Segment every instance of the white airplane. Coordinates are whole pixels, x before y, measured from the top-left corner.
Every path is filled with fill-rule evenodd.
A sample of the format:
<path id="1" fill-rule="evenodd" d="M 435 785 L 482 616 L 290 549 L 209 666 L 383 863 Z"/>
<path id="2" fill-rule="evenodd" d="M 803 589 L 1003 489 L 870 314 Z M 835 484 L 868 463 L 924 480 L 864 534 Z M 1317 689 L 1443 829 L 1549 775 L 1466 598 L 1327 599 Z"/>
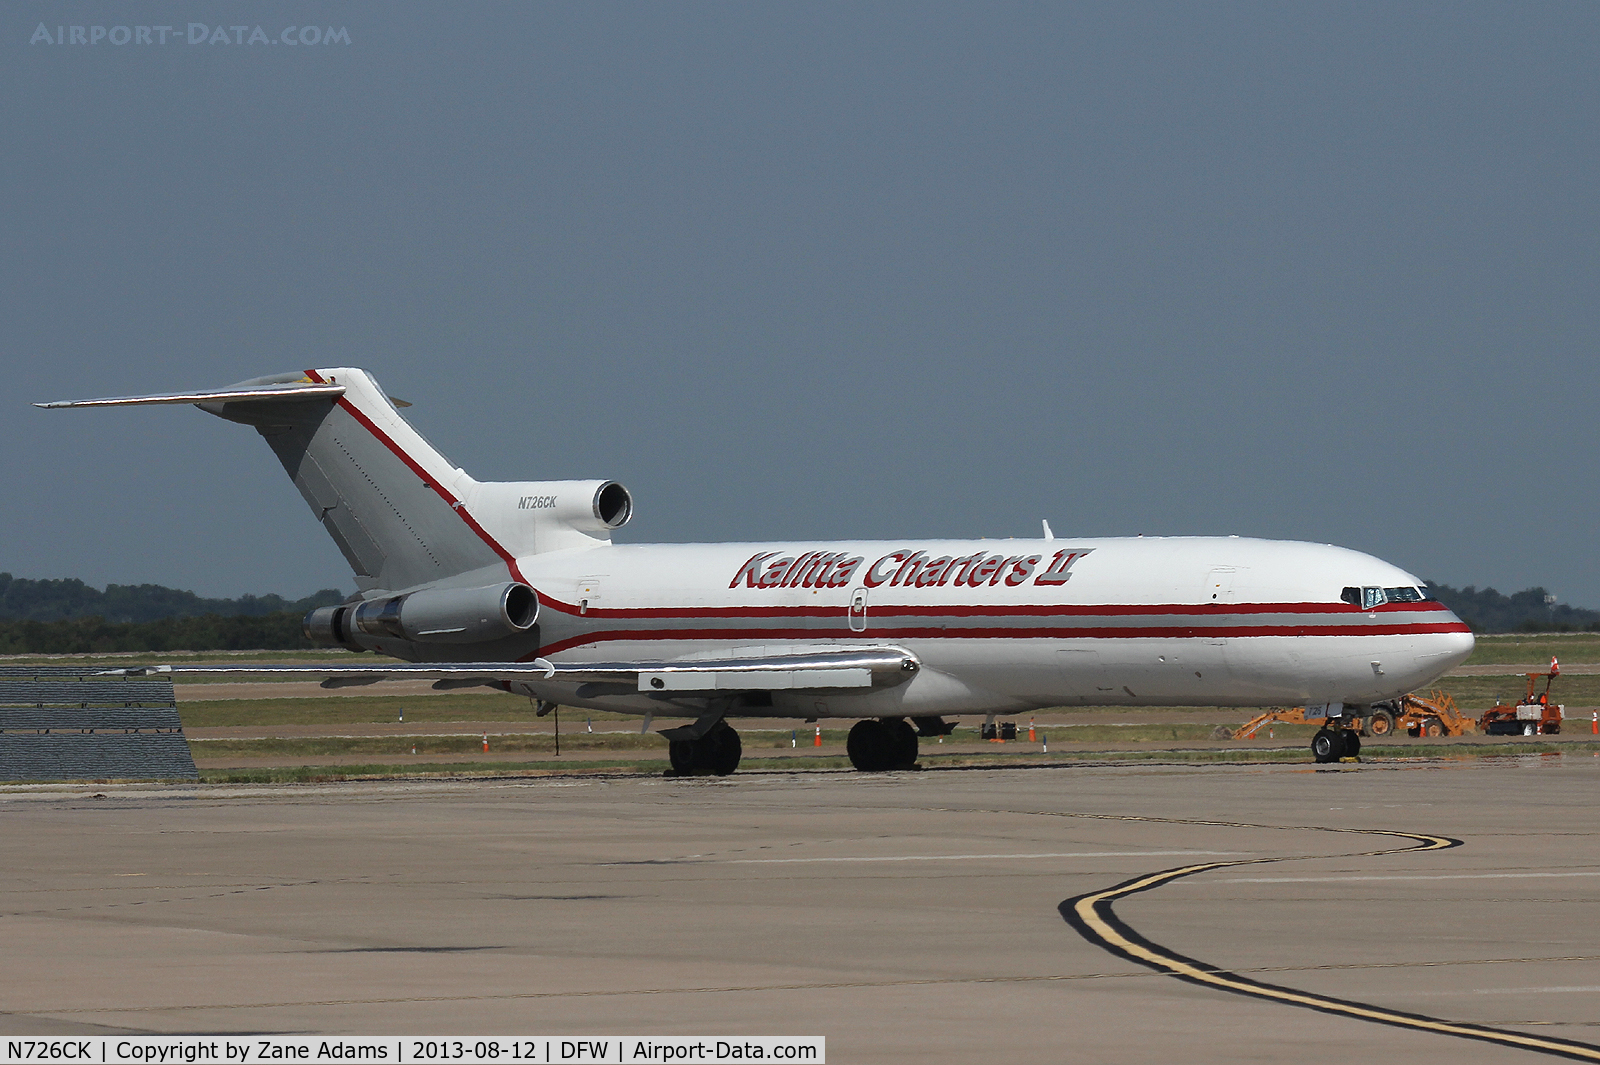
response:
<path id="1" fill-rule="evenodd" d="M 1009 714 L 1070 705 L 1305 706 L 1328 721 L 1312 741 L 1315 760 L 1332 762 L 1360 748 L 1350 720 L 1440 677 L 1469 657 L 1475 638 L 1414 576 L 1372 556 L 1328 545 L 1231 537 L 1054 538 L 1046 524 L 1043 539 L 617 545 L 610 537 L 633 513 L 629 491 L 614 481 L 478 482 L 451 464 L 409 425 L 374 379 L 361 369 L 331 368 L 263 377 L 218 390 L 39 404 L 46 408 L 186 403 L 260 431 L 353 569 L 359 591 L 348 602 L 309 613 L 305 631 L 315 642 L 402 659 L 368 666 L 160 667 L 171 672 L 238 672 L 317 676 L 329 687 L 397 677 L 432 678 L 438 688 L 491 685 L 541 702 L 642 715 L 695 719 L 664 731 L 675 772 L 729 774 L 740 760 L 736 718 L 855 719 L 846 747 L 857 770 L 909 767 L 920 737 L 947 734 L 947 716 Z"/>

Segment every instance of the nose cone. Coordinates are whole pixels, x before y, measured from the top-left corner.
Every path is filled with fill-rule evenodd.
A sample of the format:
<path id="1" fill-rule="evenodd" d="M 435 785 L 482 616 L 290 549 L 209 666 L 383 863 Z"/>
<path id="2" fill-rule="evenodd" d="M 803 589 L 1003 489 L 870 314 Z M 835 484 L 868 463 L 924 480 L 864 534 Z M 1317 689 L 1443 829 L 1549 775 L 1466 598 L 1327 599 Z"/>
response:
<path id="1" fill-rule="evenodd" d="M 1429 633 L 1418 638 L 1414 645 L 1417 658 L 1437 677 L 1441 676 L 1465 662 L 1473 652 L 1475 645 L 1475 636 L 1451 613 L 1447 613 L 1450 621 L 1460 626 L 1459 630 L 1437 633 Z"/>

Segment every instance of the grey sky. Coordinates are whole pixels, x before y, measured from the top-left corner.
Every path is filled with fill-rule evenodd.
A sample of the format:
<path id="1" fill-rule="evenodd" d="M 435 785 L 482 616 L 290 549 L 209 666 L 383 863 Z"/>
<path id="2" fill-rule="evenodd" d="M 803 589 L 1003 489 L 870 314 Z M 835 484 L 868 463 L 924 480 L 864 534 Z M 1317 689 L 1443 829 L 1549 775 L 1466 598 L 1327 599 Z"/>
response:
<path id="1" fill-rule="evenodd" d="M 0 568 L 25 576 L 164 583 L 215 595 L 353 586 L 342 561 L 256 434 L 188 408 L 38 412 L 27 401 L 217 385 L 280 370 L 349 363 L 371 369 L 447 456 L 481 479 L 616 477 L 637 499 L 626 541 L 1037 534 L 1042 517 L 1060 534 L 1235 533 L 1329 541 L 1371 552 L 1435 580 L 1513 590 L 1539 583 L 1576 605 L 1600 606 L 1595 531 L 1600 6 L 1584 4 L 625 5 L 189 4 L 12 4 L 0 12 L 5 119 L 0 307 L 7 362 Z M 261 27 L 267 39 L 304 24 L 348 29 L 349 45 L 188 44 L 191 24 Z M 167 44 L 29 44 L 39 26 L 174 25 Z"/>

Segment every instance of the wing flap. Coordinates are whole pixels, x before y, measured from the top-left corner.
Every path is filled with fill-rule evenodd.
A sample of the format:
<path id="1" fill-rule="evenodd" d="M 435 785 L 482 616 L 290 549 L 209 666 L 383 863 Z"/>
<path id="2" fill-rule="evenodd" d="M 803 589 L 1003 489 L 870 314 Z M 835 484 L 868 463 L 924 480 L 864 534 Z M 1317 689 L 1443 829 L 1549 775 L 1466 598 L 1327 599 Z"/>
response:
<path id="1" fill-rule="evenodd" d="M 637 684 L 639 691 L 734 691 L 872 687 L 872 671 L 865 668 L 818 668 L 812 669 L 761 671 L 723 671 L 689 670 L 677 672 L 639 672 Z"/>

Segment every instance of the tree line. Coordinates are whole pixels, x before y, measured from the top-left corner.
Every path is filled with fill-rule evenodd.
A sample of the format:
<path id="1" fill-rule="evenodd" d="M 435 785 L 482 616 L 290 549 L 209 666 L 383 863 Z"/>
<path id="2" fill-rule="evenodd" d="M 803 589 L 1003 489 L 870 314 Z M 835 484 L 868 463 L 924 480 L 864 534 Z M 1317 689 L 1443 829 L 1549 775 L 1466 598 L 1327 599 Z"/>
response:
<path id="1" fill-rule="evenodd" d="M 99 617 L 61 619 L 53 621 L 23 620 L 0 621 L 0 654 L 47 654 L 201 650 L 289 650 L 313 647 L 302 633 L 302 613 L 277 612 L 253 616 L 225 616 L 214 614 L 139 622 L 111 622 Z"/>
<path id="2" fill-rule="evenodd" d="M 1558 603 L 1548 605 L 1545 600 L 1548 593 L 1544 587 L 1533 587 L 1507 596 L 1492 588 L 1478 589 L 1472 585 L 1459 589 L 1429 581 L 1427 590 L 1478 633 L 1600 631 L 1600 612 Z"/>
<path id="3" fill-rule="evenodd" d="M 336 589 L 324 589 L 302 599 L 288 600 L 274 593 L 262 596 L 245 595 L 235 599 L 203 598 L 192 592 L 153 584 L 131 585 L 110 584 L 103 591 L 76 579 L 20 579 L 7 572 L 0 574 L 0 621 L 58 621 L 68 619 L 102 618 L 114 623 L 138 623 L 173 618 L 215 615 L 222 617 L 261 616 L 284 613 L 302 616 L 315 607 L 340 603 L 346 597 Z"/>
<path id="4" fill-rule="evenodd" d="M 27 579 L 0 572 L 0 654 L 30 654 L 152 652 L 187 650 L 292 650 L 312 647 L 302 632 L 302 617 L 313 608 L 343 602 L 345 595 L 333 588 L 293 601 L 278 595 L 245 595 L 235 599 L 203 598 L 196 593 L 152 584 L 107 586 L 103 591 L 76 579 Z"/>

